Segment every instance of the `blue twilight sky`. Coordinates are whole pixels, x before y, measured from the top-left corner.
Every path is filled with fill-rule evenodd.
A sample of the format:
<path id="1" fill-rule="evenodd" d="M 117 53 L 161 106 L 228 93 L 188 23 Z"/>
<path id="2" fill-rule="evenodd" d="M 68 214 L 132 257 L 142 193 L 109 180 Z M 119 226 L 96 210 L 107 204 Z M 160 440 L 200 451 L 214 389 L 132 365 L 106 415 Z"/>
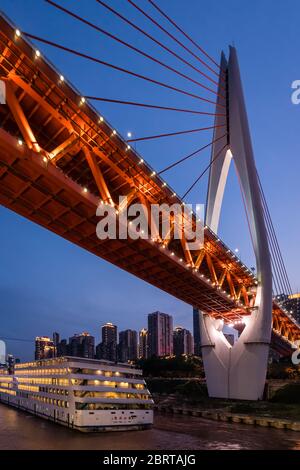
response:
<path id="1" fill-rule="evenodd" d="M 296 0 L 277 2 L 270 0 L 210 0 L 155 0 L 217 60 L 222 49 L 227 53 L 229 44 L 234 44 L 238 50 L 257 165 L 264 187 L 293 288 L 300 289 L 299 270 L 299 242 L 300 106 L 291 104 L 291 82 L 300 78 L 299 43 L 300 3 Z M 157 309 L 174 315 L 174 323 L 192 328 L 191 307 L 82 250 L 2 207 L 0 211 L 0 290 L 1 336 L 27 338 L 59 331 L 64 338 L 87 329 L 99 342 L 101 324 L 107 321 L 115 322 L 121 329 L 146 327 L 146 314 Z M 211 99 L 215 96 L 130 50 L 58 11 L 42 0 L 0 0 L 0 7 L 21 30 L 45 37 L 108 61 Z M 103 67 L 40 44 L 38 48 L 55 64 L 58 70 L 85 95 L 89 95 L 212 111 L 213 106 Z M 137 137 L 165 132 L 196 128 L 212 124 L 212 119 L 200 116 L 95 103 L 96 108 L 125 136 L 129 130 Z M 69 1 L 57 0 L 62 4 L 197 80 L 202 81 L 201 76 L 108 12 L 94 0 Z M 221 224 L 221 237 L 233 248 L 239 248 L 242 259 L 249 265 L 253 266 L 253 257 L 237 183 L 233 170 L 228 181 Z M 212 140 L 209 132 L 139 143 L 136 148 L 154 168 L 160 169 Z M 105 0 L 145 30 L 201 69 L 201 64 L 147 20 L 125 0 Z M 207 165 L 210 156 L 208 151 L 164 175 L 179 194 L 183 194 L 195 178 Z M 32 357 L 33 345 L 29 343 L 7 342 L 9 351 L 25 359 Z M 207 182 L 203 180 L 189 196 L 189 202 L 204 202 Z M 136 0 L 138 4 L 173 32 L 177 33 L 151 6 L 147 0 Z"/>

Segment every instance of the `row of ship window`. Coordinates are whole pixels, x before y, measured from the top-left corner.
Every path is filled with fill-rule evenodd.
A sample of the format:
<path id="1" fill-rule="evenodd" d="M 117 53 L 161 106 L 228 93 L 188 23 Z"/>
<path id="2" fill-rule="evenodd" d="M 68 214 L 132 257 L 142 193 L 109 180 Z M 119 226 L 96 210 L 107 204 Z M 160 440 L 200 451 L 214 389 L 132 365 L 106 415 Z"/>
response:
<path id="1" fill-rule="evenodd" d="M 69 384 L 69 379 L 53 378 L 47 378 L 43 377 L 39 378 L 21 378 L 17 377 L 19 378 L 17 379 L 19 383 L 34 384 L 54 385 L 68 386 Z"/>
<path id="2" fill-rule="evenodd" d="M 109 392 L 87 391 L 82 391 L 76 390 L 74 391 L 74 395 L 75 397 L 86 398 L 100 398 L 121 399 L 131 399 L 148 400 L 150 399 L 149 395 L 147 395 L 136 393 L 113 392 Z"/>
<path id="3" fill-rule="evenodd" d="M 87 403 L 75 402 L 75 409 L 78 410 L 139 410 L 143 409 L 144 410 L 148 410 L 152 409 L 152 405 L 150 404 L 116 404 L 94 403 Z"/>
<path id="4" fill-rule="evenodd" d="M 87 390 L 89 391 L 74 390 L 74 396 L 82 398 L 99 398 L 122 399 L 138 399 L 142 400 L 145 399 L 149 399 L 149 396 L 144 394 L 136 393 L 112 392 L 105 392 L 93 391 Z M 22 391 L 33 392 L 40 392 L 59 395 L 68 396 L 70 391 L 63 389 L 52 388 L 35 386 L 23 385 L 19 385 L 18 390 Z"/>
<path id="5" fill-rule="evenodd" d="M 0 392 L 14 396 L 16 395 L 16 391 L 15 390 L 11 390 L 6 388 L 0 388 Z"/>
<path id="6" fill-rule="evenodd" d="M 49 369 L 45 368 L 45 369 L 21 370 L 18 370 L 17 375 L 61 375 L 65 374 L 64 375 L 69 373 L 69 370 L 66 368 Z"/>
<path id="7" fill-rule="evenodd" d="M 55 399 L 38 395 L 33 395 L 35 394 L 31 395 L 30 394 L 30 398 L 41 402 L 65 408 L 69 408 L 69 404 L 68 401 L 63 400 L 59 399 Z"/>
<path id="8" fill-rule="evenodd" d="M 112 376 L 123 378 L 140 378 L 140 376 L 133 373 L 127 373 L 116 371 L 108 371 L 92 369 L 68 368 L 57 368 L 53 369 L 47 368 L 41 369 L 26 369 L 18 370 L 17 375 L 59 375 L 74 374 L 97 375 L 101 375 L 107 377 L 114 377 Z"/>
<path id="9" fill-rule="evenodd" d="M 134 389 L 141 390 L 145 389 L 145 385 L 141 383 L 118 382 L 105 380 L 106 381 L 97 380 L 71 379 L 71 382 L 67 379 L 43 378 L 18 378 L 18 388 L 22 390 L 37 391 L 39 389 L 35 389 L 31 386 L 38 385 L 56 385 L 67 386 L 71 383 L 72 385 L 85 386 L 103 386 L 119 388 L 130 388 Z M 0 386 L 8 388 L 12 388 L 12 381 L 8 382 L 0 382 Z"/>
<path id="10" fill-rule="evenodd" d="M 12 382 L 0 382 L 0 388 L 12 388 Z"/>

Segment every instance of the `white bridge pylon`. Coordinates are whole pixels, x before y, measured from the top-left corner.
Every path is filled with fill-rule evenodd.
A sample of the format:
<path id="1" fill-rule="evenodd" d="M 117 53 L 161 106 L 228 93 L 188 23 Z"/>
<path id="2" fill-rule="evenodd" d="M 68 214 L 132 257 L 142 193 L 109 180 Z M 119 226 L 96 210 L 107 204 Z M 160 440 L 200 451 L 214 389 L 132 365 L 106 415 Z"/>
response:
<path id="1" fill-rule="evenodd" d="M 225 338 L 219 321 L 204 313 L 200 314 L 200 326 L 202 353 L 209 396 L 214 397 L 251 400 L 262 399 L 265 383 L 272 326 L 272 280 L 271 263 L 261 198 L 251 140 L 237 56 L 235 48 L 231 46 L 228 63 L 223 53 L 221 60 L 221 70 L 226 74 L 226 95 L 223 99 L 224 83 L 220 77 L 218 104 L 226 105 L 227 113 L 226 121 L 228 132 L 228 146 L 219 154 L 224 145 L 224 141 L 217 141 L 212 148 L 211 163 L 207 200 L 206 223 L 217 234 L 223 197 L 231 160 L 234 160 L 235 167 L 245 202 L 256 261 L 258 285 L 255 306 L 247 319 L 245 327 L 237 342 L 232 347 Z M 214 139 L 222 136 L 222 128 L 216 127 Z M 224 124 L 224 117 L 216 115 L 216 125 Z M 217 107 L 217 114 L 224 108 Z"/>

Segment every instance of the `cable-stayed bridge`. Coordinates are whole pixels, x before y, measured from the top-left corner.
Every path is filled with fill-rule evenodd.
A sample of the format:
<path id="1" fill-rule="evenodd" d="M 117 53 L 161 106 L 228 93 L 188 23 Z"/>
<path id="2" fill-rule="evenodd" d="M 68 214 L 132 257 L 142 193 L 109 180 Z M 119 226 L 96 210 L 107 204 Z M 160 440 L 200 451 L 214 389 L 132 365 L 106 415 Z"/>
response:
<path id="1" fill-rule="evenodd" d="M 67 15 L 165 68 L 203 90 L 204 95 L 159 80 L 104 61 L 100 58 L 55 42 L 55 38 L 44 38 L 17 29 L 3 14 L 0 18 L 0 76 L 5 102 L 0 108 L 0 201 L 4 206 L 195 307 L 202 312 L 202 348 L 210 395 L 247 398 L 260 398 L 264 380 L 269 344 L 283 355 L 289 355 L 300 336 L 300 327 L 288 312 L 274 300 L 274 294 L 291 293 L 290 285 L 263 190 L 255 166 L 235 48 L 231 48 L 228 60 L 223 53 L 220 64 L 208 54 L 164 12 L 151 0 L 151 6 L 171 24 L 173 33 L 131 0 L 130 4 L 178 44 L 185 53 L 179 53 L 167 46 L 106 3 L 96 0 L 99 5 L 146 36 L 190 70 L 186 73 L 149 54 L 99 26 L 51 1 L 46 2 Z M 129 205 L 140 202 L 149 210 L 152 204 L 185 204 L 185 198 L 207 172 L 209 181 L 204 244 L 199 250 L 190 250 L 186 238 L 175 239 L 172 226 L 167 238 L 101 240 L 96 236 L 97 208 L 101 203 L 110 203 L 121 214 L 123 208 L 118 206 L 119 196 L 127 196 Z M 206 107 L 194 109 L 83 95 L 50 64 L 30 39 L 85 60 L 194 99 Z M 89 102 L 93 100 L 171 112 L 197 114 L 213 120 L 211 124 L 196 128 L 155 135 L 124 139 Z M 218 235 L 218 225 L 227 175 L 231 159 L 235 160 L 257 263 L 256 274 L 239 259 L 236 252 L 225 245 Z M 205 131 L 212 131 L 212 141 L 157 172 L 131 147 L 134 141 L 149 140 Z M 210 152 L 210 161 L 181 198 L 163 179 L 165 172 L 206 151 Z M 221 332 L 224 325 L 235 327 L 242 332 L 237 347 L 231 348 Z M 250 384 L 240 385 L 241 377 L 249 376 Z M 222 385 L 217 385 L 211 371 Z"/>

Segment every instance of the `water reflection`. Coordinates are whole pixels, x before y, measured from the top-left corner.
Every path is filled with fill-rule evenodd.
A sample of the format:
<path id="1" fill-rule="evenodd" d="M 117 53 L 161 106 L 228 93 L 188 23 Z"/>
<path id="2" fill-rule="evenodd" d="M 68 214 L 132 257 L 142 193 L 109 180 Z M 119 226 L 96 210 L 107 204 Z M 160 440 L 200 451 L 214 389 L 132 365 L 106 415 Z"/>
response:
<path id="1" fill-rule="evenodd" d="M 197 418 L 180 416 L 176 417 L 163 415 L 156 415 L 154 428 L 150 430 L 112 433 L 85 434 L 70 430 L 63 427 L 28 414 L 0 404 L 0 449 L 63 449 L 70 450 L 74 449 L 117 450 L 131 449 L 152 450 L 210 450 L 271 449 L 300 449 L 300 434 L 292 431 L 285 431 L 205 420 Z"/>

